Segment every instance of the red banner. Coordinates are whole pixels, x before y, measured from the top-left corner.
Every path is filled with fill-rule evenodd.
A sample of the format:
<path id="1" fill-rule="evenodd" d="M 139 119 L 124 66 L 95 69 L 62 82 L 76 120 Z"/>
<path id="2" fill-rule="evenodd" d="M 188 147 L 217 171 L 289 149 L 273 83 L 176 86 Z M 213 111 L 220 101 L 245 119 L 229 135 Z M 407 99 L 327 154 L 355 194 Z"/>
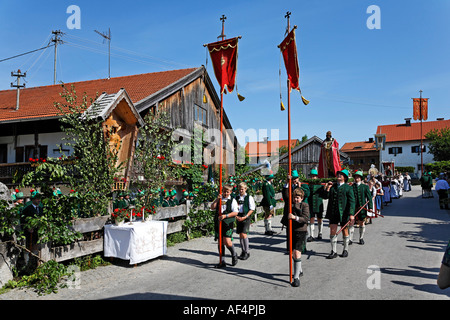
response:
<path id="1" fill-rule="evenodd" d="M 428 118 L 428 98 L 413 98 L 413 116 L 414 120 L 427 120 Z"/>
<path id="2" fill-rule="evenodd" d="M 287 73 L 288 77 L 290 81 L 290 87 L 293 89 L 300 90 L 299 85 L 299 68 L 298 61 L 296 44 L 295 39 L 295 29 L 293 29 L 278 47 L 279 47 L 282 53 Z"/>
<path id="3" fill-rule="evenodd" d="M 237 53 L 238 37 L 230 39 L 220 41 L 213 43 L 207 45 L 211 58 L 215 74 L 221 88 L 221 93 L 225 91 L 225 87 L 229 93 L 234 90 L 237 67 Z"/>

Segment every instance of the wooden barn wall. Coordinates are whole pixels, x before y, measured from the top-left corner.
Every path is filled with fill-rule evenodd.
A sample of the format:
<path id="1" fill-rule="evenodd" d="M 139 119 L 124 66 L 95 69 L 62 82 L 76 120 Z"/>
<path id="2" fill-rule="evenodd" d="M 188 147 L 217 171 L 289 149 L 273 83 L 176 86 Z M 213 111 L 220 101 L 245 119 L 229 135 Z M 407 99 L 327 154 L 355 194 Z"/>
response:
<path id="1" fill-rule="evenodd" d="M 301 172 L 308 178 L 310 170 L 318 166 L 320 154 L 321 145 L 317 142 L 313 142 L 298 150 L 292 154 L 292 169 L 296 170 L 300 173 Z M 280 160 L 280 164 L 284 169 L 288 170 L 288 158 L 286 157 Z"/>
<path id="2" fill-rule="evenodd" d="M 194 126 L 194 108 L 196 104 L 206 110 L 207 114 L 207 128 L 220 130 L 220 113 L 214 104 L 214 101 L 200 78 L 198 78 L 191 83 L 185 86 L 183 89 L 179 90 L 164 100 L 158 103 L 158 110 L 166 110 L 171 116 L 171 126 L 175 128 L 181 128 L 186 129 L 193 134 Z M 234 158 L 234 137 L 226 134 L 226 128 L 224 125 L 224 137 L 223 141 L 224 145 L 224 150 L 223 155 L 225 160 L 229 152 L 229 157 Z M 226 174 L 234 174 L 234 164 L 227 164 L 225 167 Z M 205 94 L 207 98 L 205 104 L 203 101 L 203 94 Z M 216 147 L 217 155 L 219 151 L 217 146 Z M 215 143 L 219 144 L 219 140 Z"/>

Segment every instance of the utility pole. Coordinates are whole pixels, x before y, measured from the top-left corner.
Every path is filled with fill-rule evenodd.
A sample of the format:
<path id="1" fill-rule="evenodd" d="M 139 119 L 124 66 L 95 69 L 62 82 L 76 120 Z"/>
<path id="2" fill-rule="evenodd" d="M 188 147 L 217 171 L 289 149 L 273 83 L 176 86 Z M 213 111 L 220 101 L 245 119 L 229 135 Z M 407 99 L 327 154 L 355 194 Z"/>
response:
<path id="1" fill-rule="evenodd" d="M 16 108 L 15 111 L 19 110 L 19 104 L 20 92 L 20 88 L 24 88 L 25 86 L 25 84 L 20 85 L 20 78 L 22 77 L 26 77 L 26 72 L 22 74 L 20 69 L 16 72 L 11 72 L 11 76 L 16 77 L 18 78 L 16 80 L 17 84 L 15 84 L 11 83 L 11 87 L 16 88 L 17 88 Z"/>
<path id="2" fill-rule="evenodd" d="M 94 31 L 105 39 L 108 40 L 108 79 L 110 79 L 110 65 L 111 47 L 111 32 L 109 27 L 108 32 L 108 34 L 99 32 L 100 31 L 94 30 Z"/>
<path id="3" fill-rule="evenodd" d="M 59 37 L 63 35 L 63 33 L 59 30 L 55 30 L 57 31 L 52 31 L 52 33 L 54 36 L 54 38 L 50 41 L 53 42 L 54 42 L 54 77 L 53 84 L 56 84 L 56 74 L 57 56 L 57 47 L 58 43 L 60 43 L 62 44 L 63 42 Z"/>
<path id="4" fill-rule="evenodd" d="M 419 91 L 420 95 L 420 105 L 419 103 L 420 109 L 420 127 L 421 143 L 420 147 L 421 155 L 421 174 L 423 177 L 423 131 L 422 122 L 423 118 L 422 109 L 422 90 Z"/>

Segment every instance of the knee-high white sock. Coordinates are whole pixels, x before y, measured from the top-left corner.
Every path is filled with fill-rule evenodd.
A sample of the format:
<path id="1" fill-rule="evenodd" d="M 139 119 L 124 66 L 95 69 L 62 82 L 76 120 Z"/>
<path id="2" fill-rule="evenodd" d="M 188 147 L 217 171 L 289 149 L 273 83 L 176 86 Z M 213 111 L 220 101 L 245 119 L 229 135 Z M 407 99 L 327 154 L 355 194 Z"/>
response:
<path id="1" fill-rule="evenodd" d="M 332 250 L 333 252 L 337 252 L 337 236 L 335 235 L 330 235 L 330 239 Z"/>
<path id="2" fill-rule="evenodd" d="M 349 240 L 349 236 L 345 237 L 344 235 L 343 239 L 343 243 L 344 247 L 343 250 L 347 250 L 348 251 Z"/>
<path id="3" fill-rule="evenodd" d="M 355 226 L 350 226 L 349 229 L 349 240 L 353 241 L 354 227 Z"/>
<path id="4" fill-rule="evenodd" d="M 323 225 L 323 221 L 321 222 L 319 222 L 318 225 L 318 233 L 321 234 L 322 234 Z"/>
<path id="5" fill-rule="evenodd" d="M 314 231 L 315 229 L 314 222 L 310 224 L 310 236 L 313 237 L 314 237 Z"/>
<path id="6" fill-rule="evenodd" d="M 361 230 L 359 230 L 360 234 L 359 239 L 363 239 L 365 231 L 365 226 L 364 224 L 358 228 Z"/>
<path id="7" fill-rule="evenodd" d="M 271 223 L 272 221 L 271 220 L 273 219 L 267 219 L 267 226 L 268 230 L 266 231 L 272 231 Z"/>
<path id="8" fill-rule="evenodd" d="M 293 259 L 294 268 L 294 272 L 293 277 L 294 279 L 298 279 L 302 270 L 301 262 L 301 258 L 297 259 Z"/>

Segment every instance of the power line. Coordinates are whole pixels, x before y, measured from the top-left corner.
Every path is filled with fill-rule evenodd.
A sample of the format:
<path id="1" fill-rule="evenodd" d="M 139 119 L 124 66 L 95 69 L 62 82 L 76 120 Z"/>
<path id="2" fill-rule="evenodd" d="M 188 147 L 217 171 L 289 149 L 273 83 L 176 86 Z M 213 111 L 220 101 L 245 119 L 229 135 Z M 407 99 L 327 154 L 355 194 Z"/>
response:
<path id="1" fill-rule="evenodd" d="M 52 46 L 54 46 L 54 44 L 50 44 L 44 47 L 27 52 L 17 55 L 7 58 L 0 60 L 0 62 L 2 62 L 16 58 L 22 56 L 32 53 L 34 53 L 34 52 L 46 49 Z"/>
<path id="2" fill-rule="evenodd" d="M 123 53 L 136 56 L 142 58 L 151 60 L 155 60 L 159 62 L 164 64 L 185 67 L 190 67 L 188 65 L 174 61 L 166 60 L 145 54 L 115 46 L 111 45 L 111 49 L 113 50 L 120 51 Z M 97 46 L 103 46 L 103 44 L 87 39 L 81 37 L 68 34 L 65 34 L 67 37 L 72 38 L 75 40 L 93 44 Z M 79 43 L 76 43 L 72 42 L 72 43 L 77 44 Z"/>

